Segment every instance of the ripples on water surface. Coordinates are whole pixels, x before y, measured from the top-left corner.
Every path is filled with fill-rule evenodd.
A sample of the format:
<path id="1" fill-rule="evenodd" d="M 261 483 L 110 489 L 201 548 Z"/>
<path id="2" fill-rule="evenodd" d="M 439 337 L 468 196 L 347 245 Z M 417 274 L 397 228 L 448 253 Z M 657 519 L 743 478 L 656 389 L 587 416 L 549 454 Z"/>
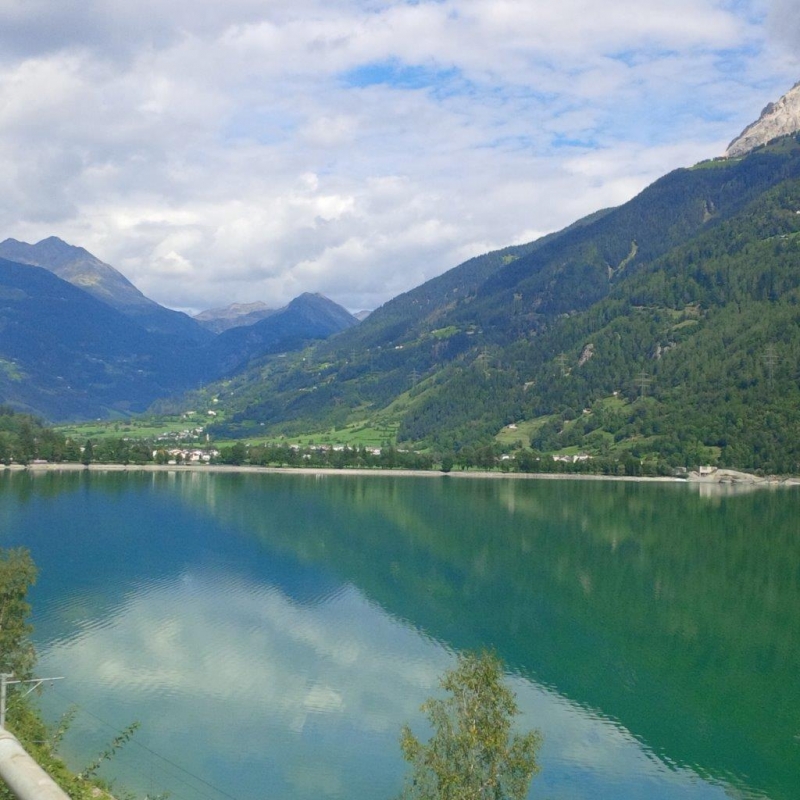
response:
<path id="1" fill-rule="evenodd" d="M 792 800 L 800 796 L 800 552 L 797 490 L 705 498 L 687 486 L 566 482 L 241 475 L 93 474 L 0 475 L 0 544 L 30 546 L 42 574 L 32 596 L 41 673 L 67 676 L 43 697 L 46 712 L 55 717 L 73 702 L 81 706 L 66 747 L 66 758 L 79 768 L 105 747 L 116 730 L 137 719 L 142 728 L 110 766 L 121 785 L 180 798 L 286 799 L 395 797 L 405 768 L 399 756 L 398 732 L 406 720 L 422 731 L 419 708 L 459 649 L 493 646 L 507 663 L 526 727 L 539 727 L 546 737 L 532 798 L 762 798 Z"/>

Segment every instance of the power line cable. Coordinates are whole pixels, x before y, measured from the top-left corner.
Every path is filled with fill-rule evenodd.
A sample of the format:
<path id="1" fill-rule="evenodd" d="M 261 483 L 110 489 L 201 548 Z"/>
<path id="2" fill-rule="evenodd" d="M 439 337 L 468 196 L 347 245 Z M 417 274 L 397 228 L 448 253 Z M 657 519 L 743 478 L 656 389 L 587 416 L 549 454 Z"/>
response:
<path id="1" fill-rule="evenodd" d="M 218 787 L 138 741 L 134 738 L 130 743 L 138 747 L 179 771 L 187 775 L 217 793 L 231 800 L 239 800 L 235 796 Z M 81 711 L 94 719 L 118 735 L 121 730 L 106 721 L 65 695 L 61 691 L 53 689 L 54 693 L 58 695 Z M 208 797 L 185 781 L 176 777 L 176 778 L 193 790 Z"/>
<path id="2" fill-rule="evenodd" d="M 170 772 L 162 766 L 157 766 L 161 773 L 167 780 L 177 781 L 188 787 L 193 793 L 194 798 L 198 795 L 209 800 L 214 800 L 211 795 L 206 794 L 184 779 Z M 92 717 L 115 734 L 121 733 L 118 728 L 103 720 L 61 693 L 56 692 L 77 711 L 81 711 L 88 716 Z M 204 780 L 158 754 L 153 752 L 152 754 L 174 767 L 185 772 L 203 783 Z M 119 761 L 128 759 L 132 755 L 129 749 L 124 749 L 119 754 L 115 754 L 115 758 Z M 172 797 L 182 798 L 189 800 L 186 796 L 170 787 L 168 794 Z M 43 740 L 34 740 L 34 743 L 46 745 L 52 740 L 45 739 Z M 134 739 L 135 744 L 146 750 L 149 749 Z M 149 763 L 152 774 L 153 759 L 149 758 Z M 16 707 L 16 702 L 9 703 L 9 708 Z M 150 795 L 156 794 L 151 790 Z M 20 700 L 17 696 L 14 700 Z M 215 788 L 215 791 L 223 792 Z"/>

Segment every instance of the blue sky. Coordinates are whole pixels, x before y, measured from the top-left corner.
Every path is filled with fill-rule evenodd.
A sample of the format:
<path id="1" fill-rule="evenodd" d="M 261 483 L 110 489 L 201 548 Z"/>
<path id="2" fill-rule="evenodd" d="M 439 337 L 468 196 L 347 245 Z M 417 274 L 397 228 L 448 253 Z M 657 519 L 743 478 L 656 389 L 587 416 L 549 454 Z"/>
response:
<path id="1" fill-rule="evenodd" d="M 553 231 L 598 208 L 622 203 L 668 170 L 720 154 L 744 126 L 800 79 L 800 5 L 793 0 L 565 0 L 421 0 L 412 3 L 371 0 L 172 0 L 5 0 L 0 11 L 0 234 L 32 242 L 53 234 L 86 248 L 121 270 L 149 295 L 168 306 L 194 310 L 259 299 L 277 306 L 304 291 L 320 291 L 352 309 L 371 308 L 474 255 Z"/>

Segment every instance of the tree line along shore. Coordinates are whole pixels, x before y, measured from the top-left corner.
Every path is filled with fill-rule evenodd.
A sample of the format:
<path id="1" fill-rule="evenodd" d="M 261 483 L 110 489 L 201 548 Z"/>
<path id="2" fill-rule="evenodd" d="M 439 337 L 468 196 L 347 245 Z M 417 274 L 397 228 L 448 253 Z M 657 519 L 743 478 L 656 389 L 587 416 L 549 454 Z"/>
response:
<path id="1" fill-rule="evenodd" d="M 525 475 L 696 480 L 712 483 L 786 482 L 791 476 L 774 476 L 690 463 L 678 465 L 658 459 L 637 457 L 629 452 L 604 456 L 577 453 L 568 455 L 546 453 L 525 447 L 507 454 L 499 443 L 462 448 L 457 452 L 419 452 L 388 445 L 383 447 L 273 444 L 248 444 L 242 441 L 225 446 L 174 446 L 146 439 L 108 438 L 81 442 L 47 426 L 37 418 L 0 406 L 0 464 L 10 468 L 43 468 L 59 466 L 118 468 L 159 468 L 298 469 L 314 471 L 354 471 L 422 474 L 437 473 L 470 476 Z"/>

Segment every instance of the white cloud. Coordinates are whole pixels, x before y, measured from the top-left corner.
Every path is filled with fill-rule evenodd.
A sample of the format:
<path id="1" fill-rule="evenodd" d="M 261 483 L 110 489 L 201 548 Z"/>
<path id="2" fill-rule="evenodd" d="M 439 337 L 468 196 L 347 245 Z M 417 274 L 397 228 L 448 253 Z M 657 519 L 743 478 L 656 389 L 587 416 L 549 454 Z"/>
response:
<path id="1" fill-rule="evenodd" d="M 168 306 L 206 307 L 257 299 L 278 305 L 301 291 L 322 291 L 352 308 L 373 307 L 486 247 L 504 246 L 531 233 L 556 229 L 599 207 L 622 202 L 670 168 L 719 153 L 764 104 L 791 85 L 796 62 L 786 51 L 771 48 L 761 6 L 715 0 L 564 1 L 558 5 L 530 0 L 449 0 L 421 3 L 302 0 L 290 4 L 257 0 L 155 2 L 4 2 L 0 20 L 0 234 L 31 240 L 54 234 L 87 248 L 119 268 L 147 293 Z M 798 19 L 793 3 L 772 1 L 769 24 L 790 38 Z"/>
<path id="2" fill-rule="evenodd" d="M 771 34 L 784 45 L 789 48 L 796 57 L 800 46 L 800 6 L 793 0 L 770 0 L 768 21 Z"/>

